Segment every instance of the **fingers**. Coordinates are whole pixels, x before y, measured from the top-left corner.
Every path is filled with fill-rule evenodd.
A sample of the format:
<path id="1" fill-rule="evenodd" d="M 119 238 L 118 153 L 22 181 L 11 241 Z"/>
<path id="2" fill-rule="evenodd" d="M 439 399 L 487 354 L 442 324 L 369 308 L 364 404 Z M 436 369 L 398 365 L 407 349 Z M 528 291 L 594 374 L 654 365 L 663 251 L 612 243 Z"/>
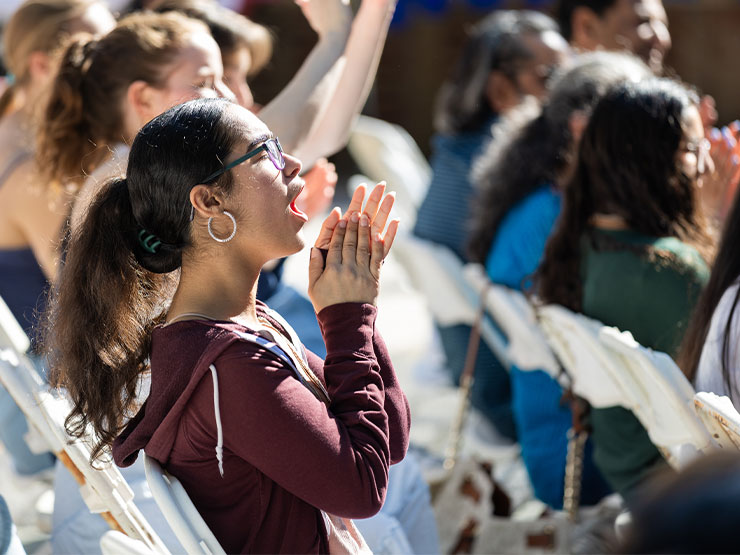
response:
<path id="1" fill-rule="evenodd" d="M 343 259 L 342 253 L 344 241 L 347 230 L 347 219 L 341 218 L 335 228 L 328 248 L 328 252 L 326 260 L 326 265 L 333 264 L 341 264 Z"/>
<path id="2" fill-rule="evenodd" d="M 400 219 L 395 219 L 390 222 L 384 238 L 384 248 L 383 257 L 387 256 L 391 248 L 397 233 L 400 222 Z"/>
<path id="3" fill-rule="evenodd" d="M 348 217 L 352 212 L 359 212 L 361 211 L 365 195 L 367 190 L 367 186 L 363 183 L 356 188 L 351 200 L 350 204 L 347 210 L 344 215 L 344 217 Z"/>
<path id="4" fill-rule="evenodd" d="M 323 272 L 324 268 L 324 262 L 322 254 L 316 247 L 311 248 L 309 264 L 309 274 L 308 287 L 310 291 Z"/>
<path id="5" fill-rule="evenodd" d="M 373 233 L 372 236 L 371 255 L 370 262 L 370 271 L 376 280 L 380 280 L 380 271 L 384 258 L 384 241 L 382 237 L 379 233 Z"/>
<path id="6" fill-rule="evenodd" d="M 335 228 L 341 217 L 341 208 L 335 207 L 330 213 L 324 221 L 314 246 L 318 248 L 328 248 L 332 238 Z"/>
<path id="7" fill-rule="evenodd" d="M 386 184 L 383 180 L 375 186 L 371 191 L 363 211 L 368 215 L 370 222 L 375 219 L 380 203 L 386 188 Z"/>
<path id="8" fill-rule="evenodd" d="M 372 221 L 372 234 L 382 234 L 395 201 L 395 192 L 390 192 L 383 200 L 376 216 Z"/>
<path id="9" fill-rule="evenodd" d="M 344 237 L 342 252 L 342 261 L 345 263 L 356 260 L 358 241 L 358 229 L 360 216 L 359 212 L 354 212 L 350 214 L 349 221 L 346 228 L 346 233 Z"/>
<path id="10" fill-rule="evenodd" d="M 357 244 L 356 260 L 358 265 L 363 268 L 367 267 L 369 263 L 371 255 L 370 236 L 370 221 L 367 215 L 363 213 L 360 218 L 359 225 Z"/>

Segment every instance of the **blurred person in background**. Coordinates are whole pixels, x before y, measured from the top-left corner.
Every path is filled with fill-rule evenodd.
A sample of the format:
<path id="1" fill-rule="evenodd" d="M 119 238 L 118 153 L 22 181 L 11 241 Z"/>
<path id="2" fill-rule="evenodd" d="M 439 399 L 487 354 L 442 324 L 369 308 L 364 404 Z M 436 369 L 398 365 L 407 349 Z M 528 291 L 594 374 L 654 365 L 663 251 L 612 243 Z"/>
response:
<path id="1" fill-rule="evenodd" d="M 721 554 L 738 552 L 737 531 L 740 526 L 740 455 L 735 451 L 716 451 L 693 461 L 677 474 L 669 474 L 658 478 L 638 500 L 632 512 L 632 522 L 622 546 L 618 552 L 633 554 L 681 554 L 712 553 Z"/>
<path id="2" fill-rule="evenodd" d="M 523 292 L 530 288 L 532 275 L 541 261 L 546 243 L 560 214 L 562 190 L 573 171 L 580 138 L 593 108 L 610 87 L 622 81 L 636 81 L 653 75 L 645 65 L 631 55 L 600 52 L 575 55 L 570 67 L 553 78 L 552 91 L 541 109 L 523 106 L 512 111 L 496 128 L 493 134 L 502 138 L 493 141 L 477 161 L 474 176 L 478 192 L 473 213 L 473 230 L 470 241 L 470 258 L 484 265 L 491 281 Z M 558 383 L 542 370 L 523 371 L 512 365 L 510 372 L 513 400 L 512 404 L 522 456 L 537 498 L 557 509 L 562 509 L 567 446 L 567 433 L 573 422 L 570 406 L 562 402 L 563 392 Z M 581 497 L 581 504 L 592 505 L 610 491 L 593 465 L 589 447 L 586 452 Z"/>
<path id="3" fill-rule="evenodd" d="M 563 189 L 562 212 L 536 276 L 535 289 L 544 303 L 555 303 L 630 333 L 640 344 L 676 356 L 692 310 L 709 276 L 708 262 L 714 253 L 700 199 L 702 180 L 712 165 L 698 109 L 698 97 L 679 83 L 664 79 L 651 79 L 614 86 L 597 104 L 582 135 L 574 174 Z M 636 493 L 655 473 L 670 468 L 636 417 L 623 407 L 592 408 L 589 414 L 596 465 L 612 488 L 630 504 Z"/>
<path id="4" fill-rule="evenodd" d="M 467 260 L 465 246 L 469 230 L 470 201 L 474 190 L 470 178 L 473 161 L 483 150 L 491 139 L 491 128 L 498 118 L 516 107 L 529 95 L 541 100 L 547 95 L 547 80 L 568 54 L 568 46 L 558 32 L 556 22 L 537 11 L 497 11 L 486 17 L 473 28 L 449 80 L 442 87 L 438 95 L 435 124 L 438 134 L 434 137 L 431 163 L 433 174 L 426 197 L 419 209 L 413 233 L 419 237 L 447 247 L 463 260 Z M 487 346 L 482 343 L 477 355 L 472 403 L 504 438 L 514 439 L 516 435 L 510 404 L 511 398 L 508 374 Z M 453 379 L 457 384 L 463 369 L 470 329 L 466 324 L 439 328 L 442 344 Z"/>
<path id="5" fill-rule="evenodd" d="M 3 49 L 4 63 L 11 76 L 9 85 L 0 98 L 0 295 L 32 341 L 32 355 L 37 353 L 36 332 L 39 314 L 43 309 L 48 280 L 54 276 L 63 226 L 69 210 L 69 198 L 63 189 L 48 189 L 36 178 L 34 160 L 34 135 L 39 115 L 37 111 L 53 74 L 53 55 L 66 39 L 78 33 L 105 33 L 116 23 L 104 4 L 96 0 L 28 0 L 21 5 L 3 29 Z M 54 458 L 50 453 L 32 454 L 22 437 L 28 429 L 23 415 L 5 390 L 0 387 L 0 437 L 13 460 L 16 471 L 22 474 L 31 474 L 53 466 Z"/>
<path id="6" fill-rule="evenodd" d="M 671 46 L 671 38 L 668 28 L 667 16 L 661 0 L 558 0 L 554 8 L 554 12 L 562 33 L 574 49 L 581 51 L 590 51 L 600 49 L 617 51 L 625 50 L 638 56 L 657 74 L 662 73 L 664 59 Z"/>

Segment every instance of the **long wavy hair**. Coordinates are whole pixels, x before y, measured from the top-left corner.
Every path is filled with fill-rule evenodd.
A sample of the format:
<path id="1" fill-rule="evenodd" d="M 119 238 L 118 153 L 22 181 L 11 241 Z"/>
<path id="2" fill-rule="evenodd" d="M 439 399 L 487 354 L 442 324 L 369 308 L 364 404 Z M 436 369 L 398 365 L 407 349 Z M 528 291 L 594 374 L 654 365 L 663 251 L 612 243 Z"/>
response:
<path id="1" fill-rule="evenodd" d="M 703 347 L 707 337 L 715 310 L 725 292 L 740 277 L 740 252 L 737 241 L 740 237 L 740 196 L 736 195 L 734 201 L 725 223 L 709 281 L 698 301 L 682 343 L 678 359 L 678 363 L 690 381 L 694 382 Z M 733 392 L 736 379 L 731 374 L 732 364 L 730 357 L 730 348 L 740 339 L 733 335 L 732 322 L 737 310 L 740 294 L 740 289 L 733 299 L 727 321 L 722 323 L 723 333 L 721 356 L 721 368 L 722 378 L 728 392 Z"/>
<path id="2" fill-rule="evenodd" d="M 208 32 L 206 26 L 201 22 L 173 12 L 161 14 L 146 12 L 131 15 L 121 20 L 110 33 L 97 40 L 86 37 L 74 38 L 62 55 L 37 136 L 37 162 L 44 184 L 80 183 L 108 157 L 110 146 L 125 140 L 123 107 L 128 88 L 133 82 L 141 80 L 155 86 L 163 84 L 173 63 L 192 33 L 201 30 Z"/>
<path id="3" fill-rule="evenodd" d="M 89 425 L 97 439 L 90 459 L 99 457 L 117 436 L 136 405 L 136 392 L 139 378 L 148 368 L 151 330 L 163 319 L 176 277 L 172 272 L 180 267 L 183 250 L 191 246 L 190 189 L 221 167 L 240 139 L 239 131 L 228 111 L 229 103 L 223 100 L 196 100 L 175 107 L 152 120 L 140 130 L 132 145 L 125 179 L 113 179 L 101 189 L 91 206 L 82 225 L 71 234 L 66 260 L 52 293 L 44 333 L 44 344 L 50 366 L 50 384 L 67 390 L 73 407 L 66 421 L 68 433 L 81 438 Z M 156 254 L 146 251 L 138 236 L 143 232 L 157 236 L 161 242 Z M 231 173 L 227 172 L 210 183 L 228 195 L 233 182 Z"/>
<path id="4" fill-rule="evenodd" d="M 528 34 L 539 35 L 548 31 L 558 32 L 557 24 L 545 14 L 526 10 L 501 10 L 489 15 L 472 28 L 467 41 L 449 79 L 442 85 L 436 101 L 435 126 L 438 132 L 452 134 L 475 130 L 495 115 L 486 96 L 487 79 L 492 71 L 498 70 L 514 80 L 516 64 L 534 57 L 522 38 Z"/>
<path id="5" fill-rule="evenodd" d="M 543 261 L 536 275 L 537 292 L 545 302 L 561 304 L 575 311 L 581 311 L 582 291 L 580 268 L 582 236 L 590 232 L 589 221 L 597 213 L 621 216 L 630 229 L 646 235 L 658 237 L 672 236 L 695 245 L 708 258 L 708 236 L 698 207 L 695 179 L 685 174 L 677 163 L 679 148 L 684 136 L 683 124 L 687 110 L 698 103 L 696 96 L 679 83 L 665 79 L 654 78 L 637 83 L 621 83 L 604 96 L 596 106 L 581 140 L 576 168 L 572 180 L 565 186 L 562 211 L 558 226 L 547 244 Z"/>
<path id="6" fill-rule="evenodd" d="M 581 54 L 574 59 L 570 68 L 555 78 L 550 96 L 539 112 L 523 105 L 493 130 L 496 138 L 476 162 L 473 172 L 473 180 L 476 186 L 478 200 L 473 203 L 473 222 L 468 249 L 471 260 L 484 263 L 502 220 L 513 207 L 539 187 L 548 183 L 558 185 L 558 181 L 574 161 L 575 149 L 570 123 L 573 112 L 580 112 L 587 117 L 596 103 L 610 86 L 621 81 L 644 79 L 651 75 L 649 69 L 636 57 L 626 54 L 603 52 Z"/>

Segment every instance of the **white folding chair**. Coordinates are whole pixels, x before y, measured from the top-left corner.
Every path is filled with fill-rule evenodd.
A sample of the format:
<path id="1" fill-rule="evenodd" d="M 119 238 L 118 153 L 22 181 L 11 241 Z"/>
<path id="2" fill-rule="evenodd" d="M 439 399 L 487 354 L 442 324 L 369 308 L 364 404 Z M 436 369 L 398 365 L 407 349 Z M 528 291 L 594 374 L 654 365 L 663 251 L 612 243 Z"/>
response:
<path id="1" fill-rule="evenodd" d="M 450 326 L 460 324 L 473 325 L 481 302 L 478 292 L 467 282 L 463 272 L 463 264 L 452 251 L 443 246 L 416 237 L 410 234 L 402 233 L 396 239 L 394 245 L 395 257 L 406 271 L 414 287 L 423 294 L 435 321 L 442 326 Z M 501 362 L 506 366 L 508 361 L 506 339 L 489 318 L 484 318 L 481 328 L 481 337 Z"/>
<path id="2" fill-rule="evenodd" d="M 719 447 L 731 449 L 740 449 L 740 415 L 729 398 L 725 396 L 719 396 L 710 392 L 697 392 L 694 397 L 693 404 L 695 410 Z"/>
<path id="3" fill-rule="evenodd" d="M 348 143 L 348 149 L 363 174 L 376 181 L 386 180 L 390 190 L 396 191 L 396 205 L 403 218 L 412 225 L 418 208 L 425 197 L 431 177 L 431 170 L 425 157 L 410 135 L 400 126 L 378 119 L 361 115 L 356 122 Z"/>
<path id="4" fill-rule="evenodd" d="M 670 464 L 679 468 L 693 458 L 698 451 L 710 449 L 713 445 L 706 430 L 691 409 L 693 388 L 667 354 L 655 352 L 638 344 L 629 332 L 620 332 L 615 328 L 607 327 L 596 321 L 556 305 L 539 307 L 539 316 L 545 335 L 571 377 L 574 392 L 589 401 L 592 406 L 602 408 L 619 405 L 632 411 L 645 428 L 652 442 L 659 447 Z"/>
<path id="5" fill-rule="evenodd" d="M 465 279 L 478 294 L 484 297 L 485 309 L 503 332 L 507 341 L 506 352 L 509 363 L 524 371 L 543 370 L 556 380 L 562 379 L 560 366 L 554 356 L 538 324 L 534 310 L 522 293 L 504 286 L 492 283 L 489 279 L 483 265 L 470 263 L 466 265 L 463 270 Z"/>
<path id="6" fill-rule="evenodd" d="M 25 334 L 4 302 L 0 298 L 0 382 L 7 390 L 25 415 L 31 429 L 37 431 L 45 449 L 52 451 L 71 473 L 80 485 L 81 494 L 91 512 L 100 514 L 112 528 L 142 542 L 151 550 L 158 553 L 168 553 L 167 549 L 133 502 L 133 492 L 111 461 L 98 461 L 96 469 L 90 465 L 91 445 L 83 438 L 71 438 L 66 431 L 64 422 L 71 409 L 68 401 L 59 395 L 51 392 L 25 353 L 30 344 Z"/>
<path id="7" fill-rule="evenodd" d="M 189 554 L 199 553 L 204 554 L 225 555 L 225 552 L 193 504 L 181 483 L 174 477 L 165 471 L 157 461 L 147 456 L 142 452 L 147 480 L 155 500 L 171 527 L 180 542 Z"/>

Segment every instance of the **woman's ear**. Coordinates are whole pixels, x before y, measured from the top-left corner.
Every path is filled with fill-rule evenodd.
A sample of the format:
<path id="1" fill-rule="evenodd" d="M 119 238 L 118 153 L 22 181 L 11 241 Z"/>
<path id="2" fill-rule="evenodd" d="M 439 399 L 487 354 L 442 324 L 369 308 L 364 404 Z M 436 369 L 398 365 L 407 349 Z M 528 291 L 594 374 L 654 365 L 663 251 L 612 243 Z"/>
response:
<path id="1" fill-rule="evenodd" d="M 39 51 L 33 51 L 29 57 L 29 71 L 32 81 L 36 83 L 44 83 L 50 78 L 51 66 L 49 57 L 46 53 Z"/>
<path id="2" fill-rule="evenodd" d="M 140 121 L 144 123 L 148 121 L 158 114 L 153 114 L 153 98 L 154 92 L 151 86 L 146 82 L 142 80 L 136 80 L 128 86 L 126 98 L 128 103 L 133 109 Z"/>
<path id="3" fill-rule="evenodd" d="M 490 106 L 494 113 L 503 115 L 508 111 L 518 105 L 521 101 L 521 94 L 515 83 L 501 71 L 494 70 L 490 72 L 486 85 L 486 95 Z"/>
<path id="4" fill-rule="evenodd" d="M 598 14 L 588 7 L 584 6 L 578 6 L 573 11 L 571 18 L 571 38 L 570 43 L 577 49 L 588 51 L 594 50 L 604 46 L 603 41 L 602 21 Z"/>
<path id="5" fill-rule="evenodd" d="M 568 124 L 572 139 L 572 143 L 577 147 L 588 123 L 588 116 L 581 110 L 574 110 L 571 114 L 568 120 Z"/>
<path id="6" fill-rule="evenodd" d="M 201 184 L 194 186 L 190 191 L 189 198 L 195 214 L 207 219 L 218 215 L 223 212 L 223 201 L 213 187 Z"/>

